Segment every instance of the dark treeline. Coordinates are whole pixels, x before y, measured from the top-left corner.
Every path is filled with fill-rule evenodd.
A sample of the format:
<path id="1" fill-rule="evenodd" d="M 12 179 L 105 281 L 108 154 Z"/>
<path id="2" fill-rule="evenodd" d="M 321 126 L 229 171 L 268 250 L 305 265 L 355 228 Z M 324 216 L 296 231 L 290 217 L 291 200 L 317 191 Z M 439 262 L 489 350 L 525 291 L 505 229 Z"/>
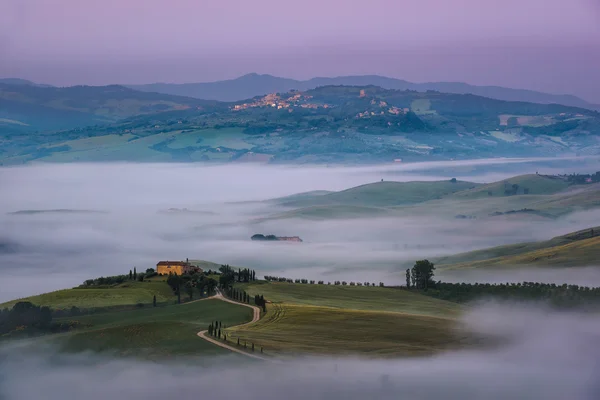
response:
<path id="1" fill-rule="evenodd" d="M 563 307 L 600 306 L 600 288 L 564 284 L 560 285 L 534 282 L 492 284 L 488 283 L 446 283 L 433 280 L 435 268 L 434 264 L 427 260 L 418 260 L 412 269 L 406 269 L 406 289 L 416 291 L 432 297 L 459 303 L 464 303 L 484 298 L 497 298 L 505 300 L 525 300 L 546 301 L 555 306 Z"/>
<path id="2" fill-rule="evenodd" d="M 308 284 L 328 285 L 332 285 L 332 283 L 333 282 L 328 282 L 311 280 L 303 279 L 292 279 L 283 277 L 269 276 L 264 276 L 264 279 L 269 282 L 283 282 L 287 283 Z M 350 281 L 352 282 L 342 281 L 334 281 L 333 285 L 351 286 L 376 286 L 375 282 L 358 282 Z M 379 286 L 383 288 L 384 283 L 380 281 Z"/>
<path id="3" fill-rule="evenodd" d="M 219 279 L 219 283 L 222 288 L 228 288 L 232 287 L 235 282 L 243 282 L 247 283 L 256 280 L 256 274 L 254 270 L 237 268 L 239 269 L 237 271 L 233 268 L 228 265 L 222 265 L 219 269 L 220 274 Z"/>
<path id="4" fill-rule="evenodd" d="M 493 284 L 485 283 L 445 283 L 437 281 L 433 287 L 426 290 L 422 293 L 432 297 L 459 303 L 464 303 L 488 297 L 499 298 L 505 300 L 525 300 L 546 301 L 555 306 L 562 307 L 573 307 L 600 306 L 600 288 L 586 287 L 575 285 L 559 285 L 534 282 Z"/>
<path id="5" fill-rule="evenodd" d="M 233 287 L 228 287 L 224 289 L 225 291 L 225 295 L 233 300 L 243 303 L 250 304 L 251 296 L 244 291 Z M 255 305 L 262 308 L 264 313 L 266 311 L 266 301 L 263 295 L 255 295 L 253 300 Z"/>
<path id="6" fill-rule="evenodd" d="M 92 287 L 96 288 L 100 286 L 112 286 L 124 283 L 124 282 L 133 280 L 136 281 L 144 281 L 144 279 L 152 278 L 157 275 L 156 271 L 152 268 L 146 269 L 145 273 L 138 273 L 134 266 L 134 269 L 129 271 L 129 274 L 123 275 L 117 275 L 113 276 L 101 277 L 93 279 L 88 279 L 79 287 L 82 288 Z"/>
<path id="7" fill-rule="evenodd" d="M 223 330 L 227 327 L 222 325 L 222 321 L 212 321 L 207 330 L 208 334 L 218 339 L 223 339 L 226 343 L 228 340 L 227 333 Z M 236 341 L 237 346 L 242 346 L 239 336 Z M 251 351 L 253 352 L 255 351 L 255 347 L 254 343 L 251 343 Z M 243 346 L 247 350 L 247 343 L 248 342 L 244 341 Z M 259 352 L 263 353 L 263 348 L 261 347 Z"/>
<path id="8" fill-rule="evenodd" d="M 181 304 L 181 294 L 182 290 L 186 293 L 190 301 L 194 299 L 194 293 L 197 292 L 200 298 L 213 295 L 218 285 L 217 281 L 201 273 L 192 272 L 192 273 L 183 275 L 169 274 L 167 278 L 167 283 L 171 288 L 177 297 L 177 302 Z"/>
<path id="9" fill-rule="evenodd" d="M 600 171 L 597 172 L 593 174 L 576 174 L 566 175 L 567 179 L 568 182 L 574 184 L 584 184 L 595 183 L 600 182 Z"/>
<path id="10" fill-rule="evenodd" d="M 53 322 L 53 312 L 49 307 L 45 306 L 40 307 L 28 302 L 17 302 L 11 309 L 0 309 L 0 336 L 9 336 L 32 335 L 51 332 L 59 332 L 68 330 L 74 327 L 75 322 L 61 322 L 59 323 Z"/>

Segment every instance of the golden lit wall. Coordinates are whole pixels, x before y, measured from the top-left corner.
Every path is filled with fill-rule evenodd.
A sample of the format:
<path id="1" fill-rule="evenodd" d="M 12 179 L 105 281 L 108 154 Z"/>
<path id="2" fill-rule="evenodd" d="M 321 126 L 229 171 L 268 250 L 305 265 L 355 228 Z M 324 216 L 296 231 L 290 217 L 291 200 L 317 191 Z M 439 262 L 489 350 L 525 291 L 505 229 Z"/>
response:
<path id="1" fill-rule="evenodd" d="M 170 273 L 179 275 L 183 275 L 183 266 L 179 265 L 160 265 L 158 266 L 157 267 L 157 273 L 162 275 L 163 274 L 167 275 Z"/>

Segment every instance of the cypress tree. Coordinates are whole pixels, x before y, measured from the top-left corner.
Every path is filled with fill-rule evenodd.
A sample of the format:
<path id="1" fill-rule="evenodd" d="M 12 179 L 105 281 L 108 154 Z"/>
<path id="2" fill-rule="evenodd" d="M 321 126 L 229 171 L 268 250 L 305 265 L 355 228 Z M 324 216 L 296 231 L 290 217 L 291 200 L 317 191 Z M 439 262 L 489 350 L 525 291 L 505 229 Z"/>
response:
<path id="1" fill-rule="evenodd" d="M 129 280 L 132 280 L 133 278 L 133 274 L 131 269 L 129 272 Z"/>
<path id="2" fill-rule="evenodd" d="M 134 280 L 138 278 L 137 277 L 136 267 L 134 267 L 133 276 L 133 278 Z"/>
<path id="3" fill-rule="evenodd" d="M 153 307 L 156 307 L 157 303 L 156 299 L 156 295 L 154 295 L 153 298 Z"/>
<path id="4" fill-rule="evenodd" d="M 237 346 L 241 345 L 240 344 L 240 340 L 241 339 L 237 338 Z"/>
<path id="5" fill-rule="evenodd" d="M 245 350 L 247 348 L 247 344 L 245 340 L 244 345 Z"/>
<path id="6" fill-rule="evenodd" d="M 218 335 L 217 335 L 220 340 L 221 337 L 221 331 L 222 330 L 218 329 Z"/>
<path id="7" fill-rule="evenodd" d="M 252 343 L 252 352 L 254 352 L 255 348 L 254 343 Z"/>
<path id="8" fill-rule="evenodd" d="M 263 353 L 263 349 L 262 345 L 260 350 L 261 354 Z"/>

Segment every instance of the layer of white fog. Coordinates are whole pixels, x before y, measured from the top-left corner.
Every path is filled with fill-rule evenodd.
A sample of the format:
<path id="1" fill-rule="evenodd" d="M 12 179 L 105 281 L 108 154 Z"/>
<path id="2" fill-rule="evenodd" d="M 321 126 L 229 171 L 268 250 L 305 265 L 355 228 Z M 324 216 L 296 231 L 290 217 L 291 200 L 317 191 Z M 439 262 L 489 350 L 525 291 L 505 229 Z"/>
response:
<path id="1" fill-rule="evenodd" d="M 599 169 L 597 160 L 487 160 L 359 167 L 300 167 L 241 165 L 207 166 L 192 164 L 89 164 L 39 165 L 0 169 L 0 302 L 20 297 L 77 285 L 88 278 L 125 273 L 135 266 L 139 270 L 154 267 L 158 260 L 199 259 L 255 268 L 259 274 L 282 274 L 291 278 L 364 280 L 396 284 L 405 281 L 400 267 L 415 260 L 503 244 L 546 239 L 593 225 L 600 215 L 595 213 L 573 214 L 559 220 L 534 222 L 517 220 L 483 224 L 478 221 L 428 216 L 393 218 L 316 221 L 295 219 L 277 219 L 259 223 L 255 220 L 282 211 L 263 200 L 313 190 L 339 190 L 384 179 L 400 181 L 457 179 L 478 182 L 489 182 L 524 173 L 547 173 L 592 172 Z M 252 242 L 249 237 L 256 233 L 300 236 L 305 242 L 301 244 Z M 91 210 L 96 212 L 14 212 L 30 210 Z M 198 212 L 160 213 L 171 208 L 187 209 Z M 546 277 L 560 282 L 575 275 Z M 500 274 L 489 278 L 505 282 L 510 279 Z M 600 283 L 591 269 L 586 278 Z M 531 276 L 520 275 L 518 280 L 536 280 Z M 472 278 L 484 282 L 485 277 Z"/>
<path id="2" fill-rule="evenodd" d="M 31 351 L 24 347 L 0 348 L 0 398 L 7 400 L 28 399 L 94 400 L 105 399 L 145 400 L 175 398 L 246 399 L 303 399 L 329 400 L 346 399 L 413 399 L 502 400 L 509 399 L 546 400 L 592 400 L 600 397 L 600 371 L 599 358 L 600 320 L 597 316 L 552 312 L 545 309 L 516 305 L 486 304 L 474 308 L 464 317 L 463 326 L 469 331 L 503 338 L 501 345 L 483 350 L 464 350 L 426 358 L 386 360 L 347 358 L 307 358 L 274 363 L 266 362 L 250 362 L 234 357 L 202 359 L 182 359 L 169 363 L 155 363 L 88 354 L 60 355 L 49 349 Z"/>

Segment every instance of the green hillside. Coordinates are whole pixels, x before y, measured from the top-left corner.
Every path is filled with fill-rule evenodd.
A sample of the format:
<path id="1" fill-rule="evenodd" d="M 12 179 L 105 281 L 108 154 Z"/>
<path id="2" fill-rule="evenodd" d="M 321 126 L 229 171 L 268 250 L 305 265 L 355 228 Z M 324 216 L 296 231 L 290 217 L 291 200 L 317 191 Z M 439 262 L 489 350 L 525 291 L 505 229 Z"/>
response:
<path id="1" fill-rule="evenodd" d="M 453 193 L 477 187 L 477 183 L 458 181 L 454 182 L 448 181 L 422 182 L 402 182 L 384 181 L 363 185 L 337 192 L 310 196 L 280 202 L 281 205 L 288 207 L 306 207 L 340 205 L 352 206 L 385 207 L 418 203 L 447 196 Z"/>
<path id="2" fill-rule="evenodd" d="M 62 88 L 0 84 L 0 123 L 2 130 L 0 145 L 0 163 L 14 165 L 36 160 L 69 162 L 80 161 L 138 161 L 225 162 L 250 161 L 277 163 L 314 163 L 343 164 L 389 162 L 401 158 L 406 161 L 503 157 L 555 156 L 561 154 L 600 154 L 600 149 L 595 134 L 600 132 L 600 114 L 589 110 L 559 105 L 501 101 L 478 96 L 447 93 L 387 90 L 374 86 L 326 86 L 304 92 L 285 92 L 252 98 L 232 104 L 134 90 L 117 85 L 98 87 L 85 86 Z M 88 139 L 102 138 L 97 143 Z"/>
<path id="3" fill-rule="evenodd" d="M 525 265 L 538 266 L 553 266 L 562 267 L 585 266 L 594 265 L 600 255 L 600 227 L 595 227 L 556 237 L 546 241 L 525 243 L 490 248 L 437 259 L 434 263 L 441 269 L 476 268 Z"/>
<path id="4" fill-rule="evenodd" d="M 353 205 L 324 205 L 322 206 L 312 206 L 279 213 L 268 217 L 259 219 L 258 222 L 275 219 L 287 219 L 298 218 L 318 220 L 329 219 L 345 219 L 358 218 L 377 217 L 392 216 L 393 212 L 385 208 L 372 207 Z"/>
<path id="5" fill-rule="evenodd" d="M 531 174 L 527 175 L 516 176 L 508 179 L 492 183 L 478 186 L 475 188 L 454 194 L 456 198 L 463 199 L 485 197 L 499 197 L 519 195 L 547 195 L 556 193 L 566 189 L 570 185 L 565 179 L 553 176 Z"/>
<path id="6" fill-rule="evenodd" d="M 87 351 L 108 352 L 122 356 L 133 356 L 164 359 L 177 356 L 212 355 L 228 355 L 229 351 L 218 347 L 198 338 L 196 334 L 217 319 L 227 326 L 244 323 L 252 319 L 252 309 L 216 300 L 203 300 L 186 304 L 117 312 L 113 312 L 68 318 L 68 320 L 76 322 L 85 328 L 56 339 L 54 342 L 64 350 L 72 352 Z"/>
<path id="7" fill-rule="evenodd" d="M 264 347 L 271 353 L 289 355 L 300 353 L 317 354 L 356 354 L 376 356 L 410 356 L 431 354 L 462 345 L 465 338 L 455 334 L 456 318 L 462 309 L 458 305 L 418 294 L 390 288 L 278 283 L 254 283 L 240 286 L 250 294 L 263 294 L 270 302 L 266 315 L 257 323 L 252 325 L 227 329 L 230 340 L 248 341 Z"/>
<path id="8" fill-rule="evenodd" d="M 15 300 L 0 304 L 0 309 L 12 307 L 17 301 L 28 301 L 36 305 L 43 306 L 47 306 L 57 309 L 65 309 L 74 306 L 81 308 L 108 307 L 131 305 L 135 305 L 139 303 L 152 304 L 153 296 L 157 296 L 157 302 L 164 302 L 175 301 L 176 299 L 168 285 L 163 281 L 151 281 L 139 282 L 131 281 L 119 285 L 100 288 L 80 288 L 66 289 Z"/>

